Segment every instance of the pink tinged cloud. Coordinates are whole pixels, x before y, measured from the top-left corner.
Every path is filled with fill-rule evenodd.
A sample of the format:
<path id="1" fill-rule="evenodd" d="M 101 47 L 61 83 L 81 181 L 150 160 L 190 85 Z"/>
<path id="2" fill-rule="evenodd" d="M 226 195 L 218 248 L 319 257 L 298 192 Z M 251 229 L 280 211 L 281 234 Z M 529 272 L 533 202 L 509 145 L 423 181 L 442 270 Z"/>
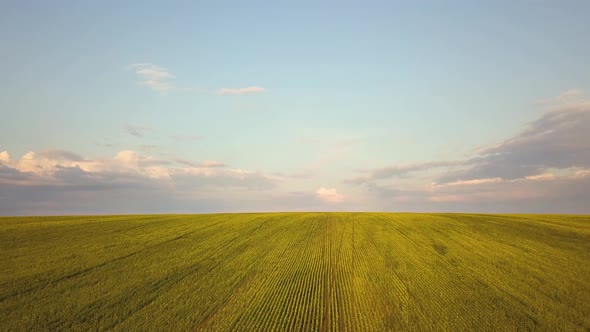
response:
<path id="1" fill-rule="evenodd" d="M 344 201 L 346 197 L 343 195 L 338 193 L 337 190 L 333 188 L 328 188 L 322 187 L 316 190 L 316 197 L 321 200 L 327 202 L 334 203 L 338 203 Z"/>
<path id="2" fill-rule="evenodd" d="M 557 176 L 553 174 L 547 173 L 543 173 L 543 174 L 528 176 L 525 177 L 526 180 L 536 180 L 540 181 L 547 180 L 552 180 L 557 179 Z"/>
<path id="3" fill-rule="evenodd" d="M 4 151 L 0 152 L 0 164 L 4 164 L 3 163 L 7 164 L 11 162 L 11 158 L 9 153 L 7 151 Z"/>
<path id="4" fill-rule="evenodd" d="M 262 93 L 267 91 L 267 89 L 262 87 L 254 86 L 250 86 L 252 87 L 236 88 L 221 88 L 216 92 L 220 95 L 238 95 L 245 94 Z"/>
<path id="5" fill-rule="evenodd" d="M 76 180 L 72 176 L 85 181 L 93 180 L 95 185 L 109 185 L 117 181 L 122 180 L 120 190 L 130 182 L 169 188 L 177 188 L 176 193 L 181 192 L 199 193 L 198 189 L 207 187 L 210 193 L 215 189 L 237 188 L 257 190 L 264 190 L 273 187 L 280 179 L 261 172 L 230 168 L 220 161 L 210 160 L 198 164 L 187 162 L 180 162 L 181 166 L 176 165 L 173 161 L 144 156 L 132 150 L 119 151 L 114 157 L 102 159 L 86 159 L 72 153 L 60 150 L 47 150 L 38 152 L 28 152 L 19 159 L 13 160 L 7 151 L 0 151 L 0 185 L 9 183 L 15 185 L 45 185 L 52 184 L 59 187 L 86 184 Z"/>
<path id="6" fill-rule="evenodd" d="M 463 180 L 442 184 L 444 186 L 456 186 L 473 185 L 477 185 L 489 183 L 493 183 L 502 182 L 503 180 L 502 178 L 496 177 L 494 178 L 475 179 L 473 180 Z"/>

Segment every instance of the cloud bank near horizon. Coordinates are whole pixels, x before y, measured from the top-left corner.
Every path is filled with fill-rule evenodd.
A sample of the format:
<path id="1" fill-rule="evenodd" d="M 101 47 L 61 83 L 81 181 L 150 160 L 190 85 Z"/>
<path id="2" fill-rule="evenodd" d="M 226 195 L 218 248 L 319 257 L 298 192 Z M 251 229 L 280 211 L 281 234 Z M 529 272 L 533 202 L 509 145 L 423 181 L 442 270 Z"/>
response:
<path id="1" fill-rule="evenodd" d="M 437 160 L 350 171 L 351 176 L 335 182 L 316 178 L 309 170 L 297 172 L 250 170 L 233 167 L 220 160 L 187 160 L 176 156 L 154 157 L 147 148 L 142 151 L 120 150 L 114 156 L 105 158 L 87 158 L 74 152 L 58 149 L 29 152 L 16 159 L 7 151 L 0 151 L 0 213 L 4 215 L 43 214 L 209 212 L 362 210 L 395 211 L 513 212 L 590 213 L 588 202 L 590 191 L 590 104 L 577 93 L 563 94 L 548 103 L 550 107 L 528 124 L 519 132 L 497 144 L 479 149 L 471 155 L 459 160 Z M 128 134 L 141 138 L 153 128 L 128 124 L 124 128 Z"/>
<path id="2" fill-rule="evenodd" d="M 347 179 L 343 182 L 365 188 L 389 207 L 409 206 L 411 210 L 538 212 L 589 213 L 590 209 L 586 203 L 590 197 L 590 114 L 590 102 L 579 98 L 580 90 L 571 90 L 545 102 L 551 105 L 539 118 L 531 122 L 518 134 L 496 145 L 479 149 L 474 155 L 462 160 L 438 161 L 388 166 L 363 171 L 364 175 Z M 407 183 L 409 178 L 422 179 L 427 174 L 428 182 Z"/>

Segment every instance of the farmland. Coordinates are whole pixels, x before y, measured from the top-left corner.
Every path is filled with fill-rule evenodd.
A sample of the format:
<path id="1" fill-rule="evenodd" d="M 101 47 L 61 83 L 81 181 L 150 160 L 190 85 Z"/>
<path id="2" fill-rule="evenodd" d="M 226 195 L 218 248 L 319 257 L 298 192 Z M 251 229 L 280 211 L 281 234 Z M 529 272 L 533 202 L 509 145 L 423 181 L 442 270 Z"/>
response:
<path id="1" fill-rule="evenodd" d="M 61 217 L 0 217 L 0 331 L 59 330 L 146 330 L 343 331 L 431 330 L 538 330 L 563 331 L 590 330 L 590 216 L 366 213 L 271 213 L 263 214 L 161 215 Z"/>

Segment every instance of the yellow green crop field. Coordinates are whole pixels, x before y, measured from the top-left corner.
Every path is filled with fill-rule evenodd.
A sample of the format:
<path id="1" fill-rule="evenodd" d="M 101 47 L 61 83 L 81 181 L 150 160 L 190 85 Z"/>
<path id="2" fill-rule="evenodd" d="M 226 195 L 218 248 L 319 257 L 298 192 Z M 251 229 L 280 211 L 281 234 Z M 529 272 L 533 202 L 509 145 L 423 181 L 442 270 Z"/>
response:
<path id="1" fill-rule="evenodd" d="M 48 217 L 0 217 L 0 331 L 62 330 L 169 331 L 331 331 L 444 330 L 513 331 L 517 330 L 590 331 L 590 216 L 556 215 L 411 214 L 394 213 L 271 213 L 263 214 L 161 215 Z"/>

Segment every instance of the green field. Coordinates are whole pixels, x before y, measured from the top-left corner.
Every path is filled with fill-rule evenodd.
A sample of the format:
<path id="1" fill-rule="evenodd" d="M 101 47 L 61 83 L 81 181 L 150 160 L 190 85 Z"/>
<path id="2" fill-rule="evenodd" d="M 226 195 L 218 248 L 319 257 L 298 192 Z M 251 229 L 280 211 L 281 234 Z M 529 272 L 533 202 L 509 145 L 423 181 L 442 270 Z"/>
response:
<path id="1" fill-rule="evenodd" d="M 590 331 L 590 216 L 357 213 L 279 213 L 271 214 L 174 215 L 0 218 L 0 331 L 60 330 L 175 331 L 214 330 L 272 331 L 503 330 Z"/>

